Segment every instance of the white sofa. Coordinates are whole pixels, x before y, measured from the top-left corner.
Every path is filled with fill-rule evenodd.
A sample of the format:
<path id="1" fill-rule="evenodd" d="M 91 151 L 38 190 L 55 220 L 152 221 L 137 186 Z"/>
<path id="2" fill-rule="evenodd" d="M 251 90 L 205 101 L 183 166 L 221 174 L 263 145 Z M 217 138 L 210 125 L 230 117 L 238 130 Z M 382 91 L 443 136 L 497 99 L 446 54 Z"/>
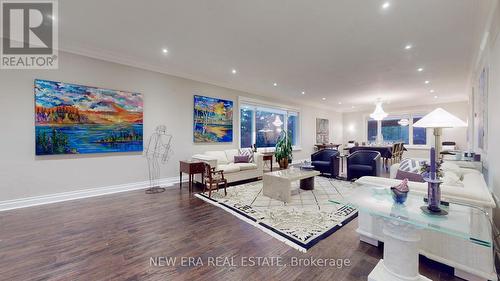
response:
<path id="1" fill-rule="evenodd" d="M 420 245 L 420 254 L 438 262 L 449 265 L 455 269 L 455 275 L 466 280 L 497 280 L 494 265 L 493 249 L 475 244 L 456 237 L 429 230 L 423 230 Z M 455 202 L 472 205 L 483 209 L 491 215 L 491 210 L 497 206 L 487 186 L 481 173 L 472 169 L 460 169 L 463 175 L 462 186 L 452 186 L 442 185 L 441 189 L 443 201 Z M 360 211 L 358 219 L 358 227 L 357 231 L 360 236 L 360 240 L 374 245 L 378 246 L 379 241 L 384 241 L 384 236 L 381 225 L 376 218 L 365 212 Z M 362 177 L 355 182 L 362 184 L 389 187 L 402 182 L 394 178 L 400 164 L 396 164 L 391 167 L 391 178 L 369 177 Z M 410 192 L 427 195 L 427 183 L 409 182 Z"/>
<path id="2" fill-rule="evenodd" d="M 230 150 L 216 151 L 208 151 L 202 154 L 197 154 L 192 156 L 192 159 L 208 163 L 211 167 L 215 167 L 218 170 L 224 171 L 224 177 L 227 179 L 228 183 L 255 178 L 259 178 L 263 176 L 263 155 L 259 153 L 254 153 L 254 160 L 250 163 L 234 163 L 234 156 L 239 155 L 239 149 L 228 149 Z M 198 175 L 198 178 L 194 177 L 196 181 L 201 181 Z"/>

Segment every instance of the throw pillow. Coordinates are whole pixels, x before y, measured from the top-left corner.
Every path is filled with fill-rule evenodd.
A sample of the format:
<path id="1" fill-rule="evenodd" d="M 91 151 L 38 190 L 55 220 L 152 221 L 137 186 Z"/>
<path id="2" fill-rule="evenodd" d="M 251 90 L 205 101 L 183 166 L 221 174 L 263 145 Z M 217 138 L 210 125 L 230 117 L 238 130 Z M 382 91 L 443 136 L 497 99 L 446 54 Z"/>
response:
<path id="1" fill-rule="evenodd" d="M 398 170 L 396 175 L 396 179 L 401 180 L 408 179 L 409 181 L 416 182 L 424 182 L 423 176 L 421 174 L 417 173 L 408 172 L 400 170 Z"/>
<path id="2" fill-rule="evenodd" d="M 242 155 L 247 155 L 249 158 L 248 163 L 253 163 L 254 161 L 254 153 L 252 149 L 253 148 L 242 148 L 239 150 L 239 154 Z"/>
<path id="3" fill-rule="evenodd" d="M 421 166 L 419 161 L 412 159 L 406 158 L 401 161 L 399 168 L 399 170 L 412 173 L 420 173 Z"/>
<path id="4" fill-rule="evenodd" d="M 234 156 L 234 163 L 249 163 L 249 155 L 237 155 L 239 156 Z"/>

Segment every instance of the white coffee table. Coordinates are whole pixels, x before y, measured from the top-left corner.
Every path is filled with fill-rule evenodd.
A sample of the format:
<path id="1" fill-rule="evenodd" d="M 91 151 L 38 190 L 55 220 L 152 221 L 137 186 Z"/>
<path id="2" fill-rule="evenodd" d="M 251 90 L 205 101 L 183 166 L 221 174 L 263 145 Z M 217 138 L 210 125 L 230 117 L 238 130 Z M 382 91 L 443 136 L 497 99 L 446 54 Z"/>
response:
<path id="1" fill-rule="evenodd" d="M 320 172 L 312 170 L 303 170 L 296 168 L 289 168 L 289 169 L 271 172 L 263 174 L 263 193 L 264 195 L 274 199 L 289 203 L 291 200 L 292 182 L 300 180 L 300 187 L 306 190 L 310 190 L 314 188 L 314 177 L 320 175 Z"/>

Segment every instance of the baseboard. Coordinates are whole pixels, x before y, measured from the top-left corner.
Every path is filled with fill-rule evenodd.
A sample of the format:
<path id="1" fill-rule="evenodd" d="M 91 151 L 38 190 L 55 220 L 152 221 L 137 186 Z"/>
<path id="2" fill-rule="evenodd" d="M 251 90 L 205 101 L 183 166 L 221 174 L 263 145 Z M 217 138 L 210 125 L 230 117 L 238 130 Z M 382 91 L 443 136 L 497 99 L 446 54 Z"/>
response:
<path id="1" fill-rule="evenodd" d="M 54 203 L 58 202 L 74 200 L 117 193 L 136 190 L 145 189 L 149 187 L 149 181 L 144 181 L 140 182 L 130 183 L 125 184 L 96 188 L 67 192 L 24 198 L 10 200 L 4 201 L 0 201 L 0 211 L 4 211 L 34 206 Z M 178 177 L 172 177 L 170 178 L 164 178 L 160 180 L 160 185 L 164 187 L 171 187 L 175 184 L 180 182 Z"/>

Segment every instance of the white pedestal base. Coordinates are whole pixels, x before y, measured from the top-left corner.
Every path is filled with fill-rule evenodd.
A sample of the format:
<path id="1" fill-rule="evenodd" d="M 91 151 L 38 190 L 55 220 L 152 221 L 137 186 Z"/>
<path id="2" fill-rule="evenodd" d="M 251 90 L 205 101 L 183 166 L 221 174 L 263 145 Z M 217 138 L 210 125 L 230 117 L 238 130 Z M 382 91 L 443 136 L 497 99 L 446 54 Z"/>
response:
<path id="1" fill-rule="evenodd" d="M 380 260 L 377 265 L 368 276 L 368 281 L 407 281 L 405 280 L 412 281 L 431 281 L 433 280 L 427 278 L 427 277 L 420 275 L 417 276 L 412 278 L 402 277 L 404 276 L 398 276 L 387 270 L 385 267 L 383 260 Z"/>
<path id="2" fill-rule="evenodd" d="M 379 222 L 383 223 L 383 232 L 385 236 L 384 251 L 384 259 L 380 261 L 368 277 L 368 281 L 431 281 L 431 280 L 419 274 L 418 269 L 419 260 L 418 243 L 421 240 L 420 229 L 411 224 L 393 219 L 380 218 Z"/>

